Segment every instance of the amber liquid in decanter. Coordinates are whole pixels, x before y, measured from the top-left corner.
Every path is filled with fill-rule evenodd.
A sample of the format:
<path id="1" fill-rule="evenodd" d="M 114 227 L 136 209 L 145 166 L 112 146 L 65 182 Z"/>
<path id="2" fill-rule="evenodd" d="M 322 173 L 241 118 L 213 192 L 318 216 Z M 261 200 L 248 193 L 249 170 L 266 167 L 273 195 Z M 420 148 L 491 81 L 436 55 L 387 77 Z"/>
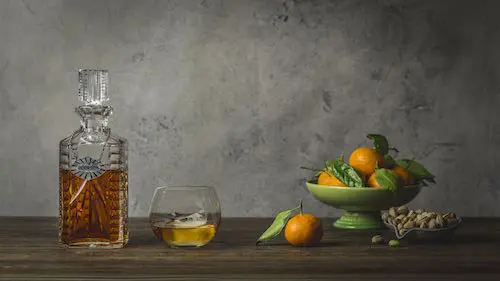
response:
<path id="1" fill-rule="evenodd" d="M 86 189 L 74 198 L 74 196 L 85 181 L 68 170 L 60 170 L 60 178 L 63 210 L 65 217 L 62 229 L 62 242 L 66 244 L 76 244 L 81 243 L 85 244 L 100 243 L 108 244 L 128 240 L 127 234 L 121 230 L 124 226 L 121 210 L 123 193 L 127 191 L 127 173 L 122 171 L 105 171 L 100 177 L 86 182 Z"/>

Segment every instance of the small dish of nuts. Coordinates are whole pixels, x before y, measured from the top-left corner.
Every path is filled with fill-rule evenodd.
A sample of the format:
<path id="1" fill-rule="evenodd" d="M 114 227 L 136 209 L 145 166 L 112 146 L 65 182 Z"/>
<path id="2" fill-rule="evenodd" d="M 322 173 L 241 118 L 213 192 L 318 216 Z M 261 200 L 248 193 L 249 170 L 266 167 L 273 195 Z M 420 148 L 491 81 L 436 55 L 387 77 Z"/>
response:
<path id="1" fill-rule="evenodd" d="M 386 212 L 382 214 L 382 219 L 385 225 L 394 231 L 397 239 L 409 238 L 409 240 L 432 241 L 442 241 L 450 238 L 450 237 L 461 223 L 461 219 L 454 212 L 442 213 L 424 210 L 423 209 L 411 210 L 406 206 L 401 206 L 397 207 L 392 207 Z"/>

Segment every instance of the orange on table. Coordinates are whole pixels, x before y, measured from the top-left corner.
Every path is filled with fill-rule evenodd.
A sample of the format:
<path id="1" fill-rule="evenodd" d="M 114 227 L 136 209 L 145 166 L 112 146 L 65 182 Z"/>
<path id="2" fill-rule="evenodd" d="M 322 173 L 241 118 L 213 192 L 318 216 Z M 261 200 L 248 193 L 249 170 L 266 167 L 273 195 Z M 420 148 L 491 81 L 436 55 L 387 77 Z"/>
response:
<path id="1" fill-rule="evenodd" d="M 391 170 L 396 173 L 396 174 L 400 179 L 404 186 L 405 185 L 410 185 L 414 183 L 414 179 L 412 175 L 404 168 L 400 166 L 396 166 L 391 169 Z"/>
<path id="2" fill-rule="evenodd" d="M 374 173 L 377 166 L 382 167 L 383 165 L 383 156 L 374 149 L 369 147 L 359 147 L 352 152 L 349 158 L 349 164 L 356 170 L 367 178 L 368 178 Z"/>
<path id="3" fill-rule="evenodd" d="M 291 245 L 298 246 L 311 246 L 319 243 L 323 236 L 323 227 L 321 221 L 313 215 L 305 213 L 301 213 L 291 218 L 287 223 L 284 233 L 285 238 Z"/>
<path id="4" fill-rule="evenodd" d="M 318 185 L 333 186 L 342 187 L 346 187 L 346 185 L 333 175 L 329 173 L 324 171 L 325 172 L 321 172 L 318 178 Z"/>

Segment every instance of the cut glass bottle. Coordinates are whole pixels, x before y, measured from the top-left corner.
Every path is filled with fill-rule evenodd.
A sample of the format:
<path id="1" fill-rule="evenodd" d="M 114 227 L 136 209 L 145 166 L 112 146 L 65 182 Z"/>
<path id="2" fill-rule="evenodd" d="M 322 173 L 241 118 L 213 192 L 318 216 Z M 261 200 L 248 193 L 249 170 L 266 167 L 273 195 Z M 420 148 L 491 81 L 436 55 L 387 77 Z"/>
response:
<path id="1" fill-rule="evenodd" d="M 83 69 L 79 71 L 79 99 L 82 104 L 75 109 L 81 118 L 81 126 L 69 136 L 60 141 L 60 148 L 59 224 L 59 242 L 70 247 L 91 247 L 120 248 L 125 246 L 128 242 L 129 235 L 128 226 L 128 188 L 127 141 L 123 138 L 113 134 L 108 126 L 108 118 L 112 112 L 112 107 L 108 105 L 108 72 L 104 70 Z"/>

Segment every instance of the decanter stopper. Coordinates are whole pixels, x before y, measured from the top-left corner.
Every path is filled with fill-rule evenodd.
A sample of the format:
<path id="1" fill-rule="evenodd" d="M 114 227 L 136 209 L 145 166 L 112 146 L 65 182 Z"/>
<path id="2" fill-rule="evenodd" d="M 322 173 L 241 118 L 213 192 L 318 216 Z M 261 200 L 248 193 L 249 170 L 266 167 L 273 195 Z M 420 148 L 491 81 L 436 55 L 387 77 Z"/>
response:
<path id="1" fill-rule="evenodd" d="M 79 100 L 86 105 L 104 105 L 105 102 L 109 101 L 108 90 L 108 70 L 84 69 L 80 69 L 78 74 L 79 80 Z"/>

